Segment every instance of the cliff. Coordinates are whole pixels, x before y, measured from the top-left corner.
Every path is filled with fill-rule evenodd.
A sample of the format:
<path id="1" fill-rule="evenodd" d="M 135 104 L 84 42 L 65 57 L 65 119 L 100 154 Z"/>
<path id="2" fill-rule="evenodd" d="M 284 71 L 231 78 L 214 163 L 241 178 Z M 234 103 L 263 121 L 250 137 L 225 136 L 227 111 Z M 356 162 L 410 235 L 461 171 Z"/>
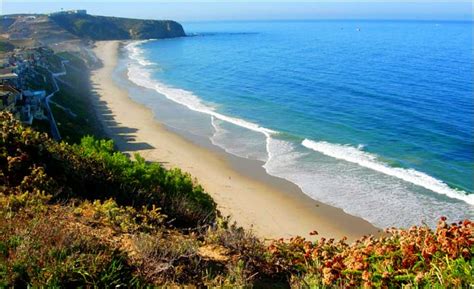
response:
<path id="1" fill-rule="evenodd" d="M 185 36 L 184 28 L 177 22 L 168 20 L 147 20 L 100 16 L 95 16 L 86 14 L 72 13 L 55 13 L 50 15 L 38 14 L 26 14 L 8 15 L 0 16 L 0 32 L 1 36 L 8 40 L 15 41 L 28 41 L 30 46 L 49 45 L 65 41 L 77 40 L 81 39 L 88 40 L 124 40 L 131 39 L 135 40 L 144 39 L 154 39 L 169 38 Z M 23 42 L 21 46 L 25 46 Z"/>
<path id="2" fill-rule="evenodd" d="M 59 14 L 50 16 L 55 23 L 70 33 L 81 38 L 89 38 L 93 40 L 99 40 L 150 39 L 169 38 L 185 36 L 184 28 L 177 22 L 168 20 L 146 20 L 100 16 L 94 16 L 86 14 Z"/>

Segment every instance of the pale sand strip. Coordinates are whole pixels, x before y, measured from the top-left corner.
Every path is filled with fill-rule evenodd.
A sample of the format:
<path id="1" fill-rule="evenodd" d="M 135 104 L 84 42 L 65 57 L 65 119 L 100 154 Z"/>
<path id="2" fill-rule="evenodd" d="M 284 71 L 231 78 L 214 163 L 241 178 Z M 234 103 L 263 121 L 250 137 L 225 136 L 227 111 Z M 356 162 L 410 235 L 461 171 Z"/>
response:
<path id="1" fill-rule="evenodd" d="M 377 229 L 363 219 L 349 215 L 338 209 L 313 200 L 305 195 L 294 185 L 283 180 L 265 175 L 263 168 L 249 162 L 239 165 L 232 164 L 225 155 L 193 143 L 171 132 L 154 120 L 152 112 L 142 105 L 136 103 L 129 98 L 127 92 L 117 87 L 112 78 L 112 73 L 117 63 L 119 42 L 115 41 L 97 42 L 94 51 L 104 66 L 92 72 L 92 83 L 97 94 L 94 98 L 99 116 L 104 125 L 106 133 L 114 140 L 121 151 L 140 153 L 146 160 L 162 162 L 166 167 L 178 167 L 192 174 L 214 199 L 223 215 L 229 215 L 240 225 L 246 228 L 252 228 L 259 237 L 270 238 L 288 237 L 299 235 L 308 237 L 310 231 L 317 230 L 321 236 L 339 238 L 343 236 L 353 239 L 369 233 L 376 233 Z M 243 166 L 247 167 L 244 169 L 235 169 Z M 141 145 L 144 149 L 136 150 Z"/>

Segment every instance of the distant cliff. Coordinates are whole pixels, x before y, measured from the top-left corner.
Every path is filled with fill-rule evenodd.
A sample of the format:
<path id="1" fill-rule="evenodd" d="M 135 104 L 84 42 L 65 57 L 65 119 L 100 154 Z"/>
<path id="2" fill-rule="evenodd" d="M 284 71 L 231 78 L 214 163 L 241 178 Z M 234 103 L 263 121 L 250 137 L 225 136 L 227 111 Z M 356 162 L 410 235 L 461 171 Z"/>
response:
<path id="1" fill-rule="evenodd" d="M 70 33 L 81 38 L 88 38 L 96 40 L 131 39 L 150 39 L 169 38 L 185 36 L 184 28 L 177 22 L 168 20 L 144 20 L 113 17 L 99 16 L 94 16 L 86 14 L 59 14 L 57 15 L 51 15 L 50 19 Z"/>
<path id="2" fill-rule="evenodd" d="M 20 41 L 29 41 L 31 45 L 48 45 L 64 41 L 83 39 L 88 40 L 115 40 L 138 39 L 151 39 L 170 38 L 186 36 L 182 26 L 178 22 L 167 20 L 144 20 L 90 15 L 83 13 L 73 13 L 61 12 L 48 15 L 42 14 L 28 14 L 6 15 L 0 16 L 0 35 L 7 40 Z"/>

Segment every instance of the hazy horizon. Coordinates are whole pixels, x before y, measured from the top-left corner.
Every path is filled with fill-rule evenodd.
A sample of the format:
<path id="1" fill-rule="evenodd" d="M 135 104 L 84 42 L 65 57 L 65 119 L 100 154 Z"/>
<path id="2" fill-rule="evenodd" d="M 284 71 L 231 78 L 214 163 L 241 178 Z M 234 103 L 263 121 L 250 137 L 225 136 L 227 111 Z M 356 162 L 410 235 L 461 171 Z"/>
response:
<path id="1" fill-rule="evenodd" d="M 131 3 L 123 1 L 105 1 L 97 2 L 91 1 L 71 2 L 51 1 L 47 2 L 35 1 L 16 1 L 10 0 L 1 2 L 0 11 L 2 15 L 20 13 L 47 13 L 56 11 L 72 9 L 88 9 L 88 14 L 149 19 L 171 19 L 184 22 L 201 21 L 220 21 L 227 20 L 231 21 L 262 20 L 399 20 L 472 21 L 472 4 L 468 2 L 448 2 L 419 0 L 415 2 L 407 1 L 390 2 L 382 1 L 366 1 L 362 2 L 348 1 L 341 2 L 313 1 L 294 2 L 284 1 L 259 1 L 250 3 L 245 1 L 209 1 L 205 2 L 193 1 L 177 1 L 172 3 L 163 1 L 153 2 L 144 1 Z"/>

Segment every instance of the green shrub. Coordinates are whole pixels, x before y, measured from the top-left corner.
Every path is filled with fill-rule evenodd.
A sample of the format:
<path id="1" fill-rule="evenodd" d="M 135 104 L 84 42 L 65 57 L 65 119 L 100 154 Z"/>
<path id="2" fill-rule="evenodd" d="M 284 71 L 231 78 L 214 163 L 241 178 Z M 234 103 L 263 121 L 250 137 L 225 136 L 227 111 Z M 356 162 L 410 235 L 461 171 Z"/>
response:
<path id="1" fill-rule="evenodd" d="M 210 196 L 204 192 L 201 186 L 195 184 L 190 175 L 177 169 L 167 170 L 163 168 L 158 164 L 148 163 L 142 158 L 137 155 L 135 161 L 130 160 L 127 156 L 113 150 L 113 141 L 97 140 L 91 137 L 85 137 L 81 144 L 72 146 L 65 143 L 58 143 L 48 138 L 46 134 L 41 134 L 19 124 L 10 114 L 0 113 L 0 129 L 1 133 L 0 144 L 0 186 L 5 186 L 9 188 L 21 187 L 24 192 L 28 186 L 47 190 L 53 201 L 65 201 L 73 197 L 94 200 L 106 200 L 112 198 L 120 205 L 131 206 L 140 209 L 144 206 L 149 207 L 153 206 L 160 207 L 163 213 L 177 226 L 185 227 L 212 222 L 217 214 L 216 205 Z M 41 184 L 32 181 L 32 170 L 40 170 L 45 179 Z"/>
<path id="2" fill-rule="evenodd" d="M 135 155 L 135 161 L 130 160 L 127 156 L 119 152 L 114 151 L 114 146 L 112 140 L 97 140 L 90 136 L 83 138 L 80 145 L 74 146 L 77 153 L 89 159 L 93 159 L 104 164 L 123 186 L 127 184 L 131 190 L 135 189 L 136 196 L 135 202 L 143 198 L 144 202 L 142 205 L 156 202 L 162 209 L 164 213 L 176 219 L 177 224 L 185 225 L 189 223 L 214 221 L 216 211 L 216 204 L 209 195 L 204 192 L 203 188 L 195 183 L 189 174 L 183 172 L 179 169 L 166 170 L 157 163 L 147 163 L 140 155 Z M 151 195 L 150 192 L 156 192 Z"/>

